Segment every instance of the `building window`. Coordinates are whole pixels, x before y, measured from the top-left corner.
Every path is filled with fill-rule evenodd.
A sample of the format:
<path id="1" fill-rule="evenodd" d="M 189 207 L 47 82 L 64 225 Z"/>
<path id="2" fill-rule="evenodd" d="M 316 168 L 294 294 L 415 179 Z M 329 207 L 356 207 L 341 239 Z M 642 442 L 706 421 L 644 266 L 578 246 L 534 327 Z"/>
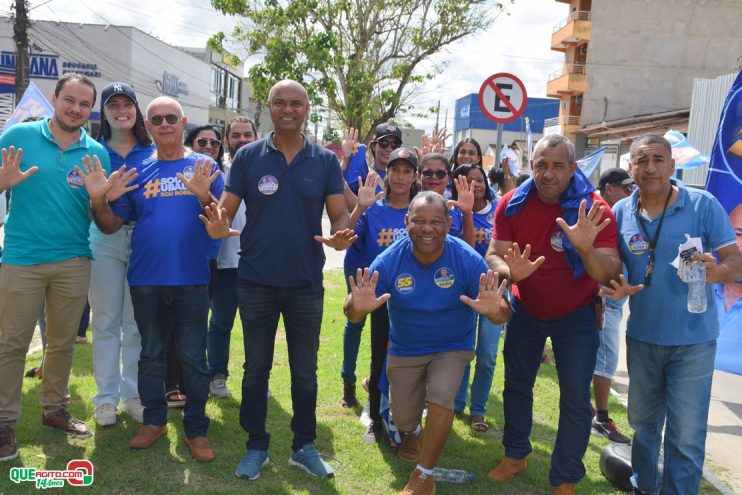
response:
<path id="1" fill-rule="evenodd" d="M 240 85 L 240 79 L 231 74 L 227 74 L 226 98 L 225 103 L 225 108 L 231 111 L 237 112 L 239 109 Z"/>
<path id="2" fill-rule="evenodd" d="M 224 94 L 224 72 L 219 67 L 212 65 L 211 68 L 210 100 L 210 106 L 223 106 L 223 102 L 222 98 Z"/>

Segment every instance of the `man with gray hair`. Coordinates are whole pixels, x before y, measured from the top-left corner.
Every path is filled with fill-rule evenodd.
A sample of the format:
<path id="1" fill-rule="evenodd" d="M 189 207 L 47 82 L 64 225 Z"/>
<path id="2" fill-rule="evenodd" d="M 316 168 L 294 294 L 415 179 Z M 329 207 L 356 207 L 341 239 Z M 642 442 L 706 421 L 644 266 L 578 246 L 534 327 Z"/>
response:
<path id="1" fill-rule="evenodd" d="M 482 258 L 468 244 L 448 234 L 451 222 L 446 200 L 436 192 L 428 191 L 419 194 L 412 200 L 405 221 L 409 236 L 393 244 L 365 270 L 358 269 L 355 278 L 349 277 L 351 292 L 346 300 L 344 311 L 350 321 L 359 321 L 383 304 L 388 305 L 390 323 L 389 332 L 390 345 L 387 357 L 387 376 L 389 381 L 392 414 L 396 425 L 403 437 L 397 453 L 404 460 L 418 463 L 401 495 L 423 495 L 436 493 L 432 471 L 445 445 L 452 425 L 454 401 L 466 366 L 474 356 L 475 326 L 477 313 L 496 323 L 502 323 L 510 317 L 509 305 L 502 297 L 506 284 L 504 280 L 499 285 L 497 276 L 488 270 Z M 419 427 L 427 398 L 428 409 L 424 434 Z"/>
<path id="2" fill-rule="evenodd" d="M 557 366 L 560 391 L 559 425 L 553 452 L 549 480 L 555 494 L 571 494 L 586 472 L 582 460 L 588 444 L 591 428 L 590 384 L 595 366 L 600 316 L 598 291 L 600 283 L 606 284 L 619 277 L 621 265 L 618 255 L 616 223 L 610 209 L 577 167 L 572 143 L 560 135 L 547 135 L 535 145 L 532 163 L 533 176 L 516 189 L 504 195 L 496 210 L 492 238 L 486 258 L 490 267 L 513 283 L 512 312 L 504 347 L 505 385 L 503 400 L 505 421 L 503 441 L 506 457 L 488 474 L 491 479 L 501 482 L 507 481 L 526 468 L 526 457 L 532 450 L 529 438 L 532 426 L 533 388 L 546 337 L 551 337 Z"/>
<path id="3" fill-rule="evenodd" d="M 139 394 L 144 408 L 144 422 L 128 445 L 134 449 L 148 448 L 159 438 L 167 434 L 167 404 L 164 394 L 165 354 L 167 327 L 171 321 L 176 332 L 176 342 L 183 368 L 185 386 L 188 392 L 184 410 L 185 441 L 194 459 L 201 462 L 211 461 L 214 457 L 207 435 L 209 420 L 205 415 L 205 404 L 208 397 L 210 380 L 205 357 L 208 307 L 208 284 L 210 276 L 207 254 L 212 241 L 198 218 L 203 206 L 222 194 L 224 184 L 217 167 L 207 156 L 195 153 L 182 145 L 186 119 L 177 100 L 167 97 L 158 97 L 149 104 L 145 124 L 156 146 L 155 153 L 143 162 L 128 192 L 109 205 L 114 198 L 105 195 L 111 187 L 97 163 L 85 161 L 85 185 L 91 198 L 95 222 L 103 233 L 114 233 L 125 222 L 136 221 L 132 239 L 132 254 L 127 276 L 130 287 L 135 318 L 141 335 L 142 344 L 138 375 Z"/>

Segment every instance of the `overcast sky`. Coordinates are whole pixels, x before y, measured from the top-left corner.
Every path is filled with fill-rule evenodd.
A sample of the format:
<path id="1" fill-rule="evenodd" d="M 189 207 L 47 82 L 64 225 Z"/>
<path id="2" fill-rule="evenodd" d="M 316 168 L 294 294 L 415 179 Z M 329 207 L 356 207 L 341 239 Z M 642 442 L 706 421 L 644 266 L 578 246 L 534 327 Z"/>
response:
<path id="1" fill-rule="evenodd" d="M 554 0 L 516 0 L 515 4 L 508 7 L 509 15 L 502 14 L 487 31 L 453 46 L 437 57 L 435 61 L 448 60 L 449 64 L 445 71 L 423 87 L 417 89 L 414 103 L 417 109 L 426 109 L 441 101 L 441 120 L 448 108 L 448 126 L 452 128 L 455 100 L 478 90 L 485 78 L 497 72 L 511 72 L 524 82 L 529 96 L 544 97 L 546 88 L 547 75 L 560 67 L 564 56 L 550 50 L 550 40 L 553 27 L 568 15 L 568 5 Z M 159 0 L 147 2 L 124 2 L 113 0 L 30 0 L 30 18 L 36 19 L 133 26 L 173 45 L 186 46 L 203 46 L 210 35 L 220 30 L 230 32 L 237 21 L 232 17 L 221 16 L 212 9 L 208 0 Z M 408 118 L 416 127 L 430 130 L 434 126 L 435 118 L 426 119 Z M 7 7 L 0 10 L 0 14 L 8 15 Z"/>

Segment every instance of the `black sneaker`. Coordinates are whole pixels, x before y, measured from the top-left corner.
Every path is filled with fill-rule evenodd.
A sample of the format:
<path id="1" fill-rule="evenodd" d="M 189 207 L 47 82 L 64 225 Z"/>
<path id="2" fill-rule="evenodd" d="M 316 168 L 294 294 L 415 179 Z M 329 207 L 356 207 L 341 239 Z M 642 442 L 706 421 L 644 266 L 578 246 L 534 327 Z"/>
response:
<path id="1" fill-rule="evenodd" d="M 59 410 L 47 415 L 42 415 L 42 425 L 62 430 L 66 433 L 82 438 L 90 437 L 93 434 L 85 424 L 85 423 L 72 416 L 65 410 Z"/>
<path id="2" fill-rule="evenodd" d="M 375 421 L 371 421 L 363 435 L 363 442 L 369 444 L 378 441 L 381 437 L 382 430 L 380 422 Z"/>
<path id="3" fill-rule="evenodd" d="M 12 460 L 18 457 L 19 453 L 14 430 L 10 426 L 4 425 L 6 426 L 0 426 L 0 462 Z"/>
<path id="4" fill-rule="evenodd" d="M 627 444 L 631 443 L 631 439 L 620 432 L 617 428 L 612 420 L 609 420 L 605 422 L 598 421 L 597 416 L 592 418 L 592 430 L 593 432 L 606 438 L 613 442 Z"/>
<path id="5" fill-rule="evenodd" d="M 355 384 L 343 384 L 343 397 L 340 403 L 342 407 L 347 408 L 352 408 L 358 405 L 355 389 Z"/>

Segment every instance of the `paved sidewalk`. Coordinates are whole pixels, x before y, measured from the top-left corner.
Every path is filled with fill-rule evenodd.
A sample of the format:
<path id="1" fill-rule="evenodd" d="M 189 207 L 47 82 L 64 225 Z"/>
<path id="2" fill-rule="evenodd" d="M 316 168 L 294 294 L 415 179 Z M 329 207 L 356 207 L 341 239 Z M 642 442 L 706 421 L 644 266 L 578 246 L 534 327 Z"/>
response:
<path id="1" fill-rule="evenodd" d="M 706 478 L 725 494 L 735 494 L 742 495 L 742 376 L 716 371 L 713 378 L 712 395 L 709 414 L 705 464 L 704 469 Z M 628 389 L 628 375 L 626 367 L 625 340 L 626 321 L 628 316 L 628 303 L 624 308 L 624 317 L 621 327 L 621 347 L 618 368 L 614 382 L 614 389 L 626 400 Z"/>

